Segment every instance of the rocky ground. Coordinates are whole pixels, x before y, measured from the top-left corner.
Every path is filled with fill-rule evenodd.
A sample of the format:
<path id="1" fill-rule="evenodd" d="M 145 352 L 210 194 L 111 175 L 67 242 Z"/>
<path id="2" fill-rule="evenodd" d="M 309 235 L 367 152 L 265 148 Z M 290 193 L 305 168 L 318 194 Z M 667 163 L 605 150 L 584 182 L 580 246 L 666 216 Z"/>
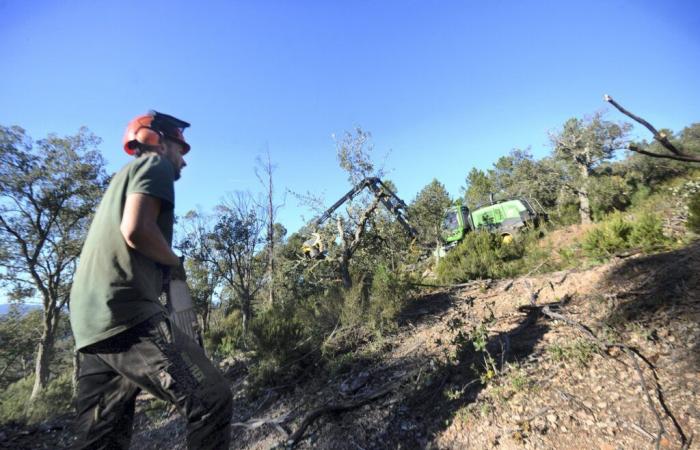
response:
<path id="1" fill-rule="evenodd" d="M 296 440 L 295 448 L 363 449 L 408 448 L 599 449 L 698 448 L 700 427 L 700 242 L 683 249 L 649 256 L 631 255 L 596 267 L 492 282 L 484 281 L 434 291 L 413 300 L 402 316 L 400 331 L 365 350 L 366 358 L 357 358 L 352 367 L 329 378 L 315 378 L 298 385 L 267 388 L 253 398 L 245 395 L 246 370 L 241 364 L 227 368 L 235 399 L 233 449 L 270 449 Z M 184 425 L 176 413 L 141 400 L 132 449 L 184 449 Z M 6 448 L 61 448 L 69 432 L 64 428 L 45 425 Z M 40 434 L 50 435 L 55 447 L 45 447 Z M 6 442 L 17 435 L 6 431 Z M 35 446 L 21 446 L 31 438 Z"/>

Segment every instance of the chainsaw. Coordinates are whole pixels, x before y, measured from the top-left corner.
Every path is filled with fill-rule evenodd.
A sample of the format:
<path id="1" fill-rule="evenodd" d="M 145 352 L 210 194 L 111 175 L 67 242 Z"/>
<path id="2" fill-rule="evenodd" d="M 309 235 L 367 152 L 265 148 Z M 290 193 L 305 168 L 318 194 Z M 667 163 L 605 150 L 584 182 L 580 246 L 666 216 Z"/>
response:
<path id="1" fill-rule="evenodd" d="M 180 264 L 172 269 L 164 275 L 164 289 L 166 301 L 166 307 L 172 324 L 203 348 L 204 348 L 201 330 L 194 307 L 194 305 L 186 279 L 186 274 L 184 268 L 184 257 L 180 257 Z"/>

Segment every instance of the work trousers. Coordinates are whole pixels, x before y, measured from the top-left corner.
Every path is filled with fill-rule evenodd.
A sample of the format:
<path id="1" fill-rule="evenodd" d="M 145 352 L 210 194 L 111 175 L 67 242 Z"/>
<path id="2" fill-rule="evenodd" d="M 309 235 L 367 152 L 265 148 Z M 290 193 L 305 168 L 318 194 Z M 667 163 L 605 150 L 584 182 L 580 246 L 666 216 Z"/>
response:
<path id="1" fill-rule="evenodd" d="M 189 449 L 228 449 L 230 441 L 230 423 L 232 412 L 232 395 L 227 382 L 198 345 L 172 325 L 165 315 L 158 315 L 124 332 L 82 350 L 82 359 L 78 381 L 76 440 L 73 449 L 128 449 L 131 438 L 136 397 L 142 389 L 160 399 L 173 403 L 187 420 L 187 443 Z"/>

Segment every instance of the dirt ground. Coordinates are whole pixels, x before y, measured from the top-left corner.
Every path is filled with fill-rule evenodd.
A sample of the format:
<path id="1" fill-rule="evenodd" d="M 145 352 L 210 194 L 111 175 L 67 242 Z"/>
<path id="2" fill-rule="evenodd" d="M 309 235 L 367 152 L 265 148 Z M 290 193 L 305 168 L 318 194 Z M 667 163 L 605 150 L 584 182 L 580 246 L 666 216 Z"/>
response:
<path id="1" fill-rule="evenodd" d="M 233 366 L 228 372 L 235 401 L 233 449 L 281 449 L 315 410 L 295 448 L 352 449 L 593 449 L 700 448 L 697 437 L 700 427 L 700 241 L 684 249 L 647 256 L 635 255 L 585 270 L 559 272 L 508 280 L 474 282 L 457 288 L 436 290 L 413 300 L 403 314 L 400 330 L 373 347 L 373 356 L 332 377 L 310 380 L 298 385 L 268 388 L 252 399 L 245 396 L 245 368 Z M 184 424 L 176 414 L 147 415 L 142 401 L 131 449 L 184 449 Z"/>

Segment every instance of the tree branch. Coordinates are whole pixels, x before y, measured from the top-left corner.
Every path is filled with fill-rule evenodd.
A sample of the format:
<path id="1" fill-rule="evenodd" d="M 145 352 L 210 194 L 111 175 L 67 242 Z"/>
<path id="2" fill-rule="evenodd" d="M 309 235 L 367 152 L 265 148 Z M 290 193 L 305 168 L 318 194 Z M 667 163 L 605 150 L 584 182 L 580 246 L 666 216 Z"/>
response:
<path id="1" fill-rule="evenodd" d="M 625 109 L 611 97 L 607 93 L 604 97 L 605 101 L 613 105 L 618 111 L 644 126 L 652 133 L 655 140 L 672 153 L 672 155 L 668 155 L 646 151 L 630 144 L 627 148 L 631 151 L 653 157 L 670 159 L 688 162 L 700 162 L 700 156 L 689 154 L 679 149 L 673 145 L 665 134 L 657 131 L 656 128 L 647 121 Z"/>

